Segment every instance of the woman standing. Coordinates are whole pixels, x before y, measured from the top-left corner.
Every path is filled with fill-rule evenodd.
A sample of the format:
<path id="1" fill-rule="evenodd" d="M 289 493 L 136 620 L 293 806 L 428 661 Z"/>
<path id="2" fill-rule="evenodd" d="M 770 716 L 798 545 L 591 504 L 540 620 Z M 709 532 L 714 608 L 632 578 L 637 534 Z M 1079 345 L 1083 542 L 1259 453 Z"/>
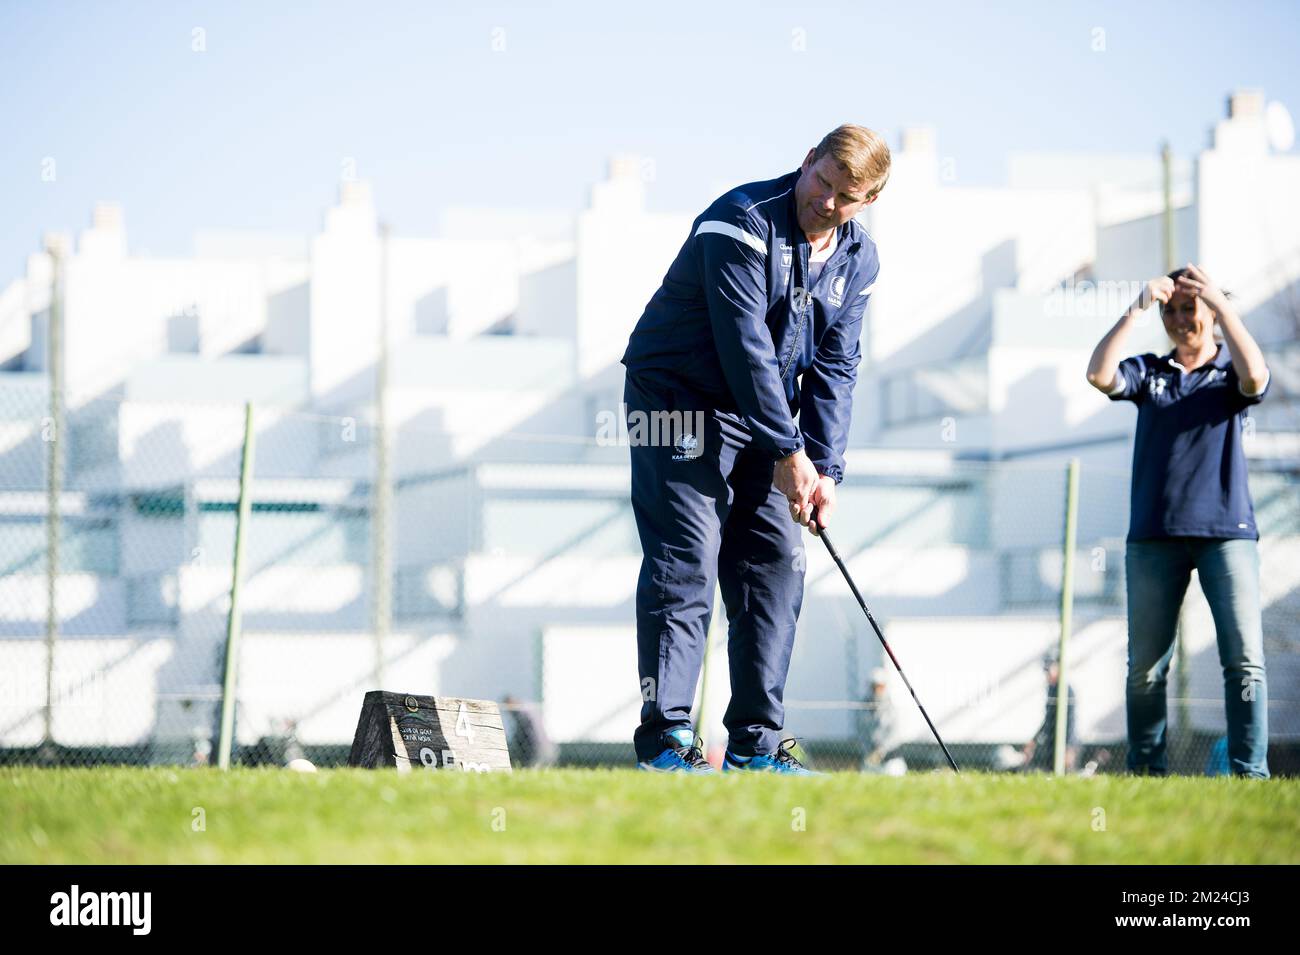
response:
<path id="1" fill-rule="evenodd" d="M 1229 763 L 1235 775 L 1267 779 L 1267 705 L 1256 527 L 1242 442 L 1243 413 L 1266 394 L 1270 376 L 1262 353 L 1222 291 L 1198 267 L 1190 265 L 1153 280 L 1096 347 L 1088 367 L 1088 382 L 1114 400 L 1130 400 L 1139 406 L 1132 467 L 1130 526 L 1126 546 L 1129 639 L 1126 702 L 1129 771 L 1163 776 L 1167 771 L 1166 681 L 1181 606 L 1194 567 L 1213 614 L 1224 681 Z M 1120 360 L 1124 341 L 1138 316 L 1154 302 L 1159 302 L 1164 326 L 1175 348 L 1163 356 L 1147 353 Z M 1213 335 L 1216 323 L 1223 334 L 1221 343 Z"/>

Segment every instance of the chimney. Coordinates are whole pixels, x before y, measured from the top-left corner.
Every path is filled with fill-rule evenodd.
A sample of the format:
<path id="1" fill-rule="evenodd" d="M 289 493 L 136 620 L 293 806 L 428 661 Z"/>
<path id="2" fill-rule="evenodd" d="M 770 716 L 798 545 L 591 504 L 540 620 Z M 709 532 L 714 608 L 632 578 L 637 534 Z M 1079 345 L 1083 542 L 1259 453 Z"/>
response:
<path id="1" fill-rule="evenodd" d="M 1260 156 L 1266 154 L 1269 148 L 1268 130 L 1265 121 L 1265 98 L 1262 89 L 1238 89 L 1229 94 L 1227 105 L 1227 117 L 1216 124 L 1212 140 L 1214 149 L 1245 156 Z"/>
<path id="2" fill-rule="evenodd" d="M 94 204 L 92 215 L 92 229 L 108 231 L 120 231 L 123 226 L 123 217 L 121 204 L 117 202 L 105 201 L 99 201 Z"/>
<path id="3" fill-rule="evenodd" d="M 126 240 L 122 207 L 120 203 L 100 200 L 93 205 L 90 227 L 78 234 L 78 254 L 97 257 L 121 258 L 126 256 Z"/>
<path id="4" fill-rule="evenodd" d="M 72 243 L 69 235 L 62 232 L 49 231 L 44 234 L 42 244 L 44 251 L 51 255 L 57 255 L 66 258 L 70 251 Z"/>
<path id="5" fill-rule="evenodd" d="M 642 157 L 634 154 L 620 154 L 611 157 L 608 164 L 608 173 L 605 181 L 593 183 L 588 209 L 621 215 L 641 213 L 644 209 L 645 198 L 645 181 L 652 168 L 645 165 Z"/>
<path id="6" fill-rule="evenodd" d="M 934 128 L 929 126 L 910 126 L 904 128 L 902 134 L 902 153 L 934 153 L 936 148 Z"/>
<path id="7" fill-rule="evenodd" d="M 642 179 L 642 160 L 638 155 L 621 154 L 612 157 L 609 161 L 608 170 L 608 176 L 609 180 L 626 179 Z"/>
<path id="8" fill-rule="evenodd" d="M 367 181 L 361 180 L 345 180 L 340 183 L 339 205 L 363 205 L 372 203 L 371 184 Z"/>
<path id="9" fill-rule="evenodd" d="M 1265 100 L 1263 91 L 1255 89 L 1236 90 L 1228 97 L 1228 119 L 1261 118 L 1265 109 Z"/>

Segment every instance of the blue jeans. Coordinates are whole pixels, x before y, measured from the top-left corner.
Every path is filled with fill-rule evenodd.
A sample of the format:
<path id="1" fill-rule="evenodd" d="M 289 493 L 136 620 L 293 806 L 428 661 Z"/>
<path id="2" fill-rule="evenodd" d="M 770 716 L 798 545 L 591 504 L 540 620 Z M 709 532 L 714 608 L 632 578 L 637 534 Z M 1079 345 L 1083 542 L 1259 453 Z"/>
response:
<path id="1" fill-rule="evenodd" d="M 1132 772 L 1158 774 L 1167 772 L 1167 724 L 1166 679 L 1173 652 L 1179 612 L 1192 572 L 1195 567 L 1215 623 L 1220 662 L 1223 669 L 1229 764 L 1234 775 L 1267 778 L 1267 703 L 1257 543 L 1254 539 L 1179 538 L 1128 541 L 1126 552 L 1129 639 L 1126 708 L 1129 750 L 1126 764 Z"/>

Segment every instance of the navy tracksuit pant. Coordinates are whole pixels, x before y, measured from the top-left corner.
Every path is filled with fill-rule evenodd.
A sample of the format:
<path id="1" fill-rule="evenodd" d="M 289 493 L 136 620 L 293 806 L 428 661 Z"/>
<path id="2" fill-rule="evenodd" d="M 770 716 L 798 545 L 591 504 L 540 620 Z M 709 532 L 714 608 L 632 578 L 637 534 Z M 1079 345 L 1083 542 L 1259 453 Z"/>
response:
<path id="1" fill-rule="evenodd" d="M 690 713 L 700 673 L 716 584 L 720 586 L 729 624 L 728 645 L 732 697 L 724 717 L 731 751 L 743 756 L 775 752 L 784 722 L 783 693 L 803 594 L 804 562 L 802 527 L 791 519 L 785 496 L 773 486 L 773 458 L 752 445 L 750 434 L 741 416 L 711 408 L 709 403 L 678 387 L 648 381 L 628 373 L 625 386 L 631 462 L 631 500 L 644 555 L 636 593 L 638 655 L 643 707 L 634 739 L 638 760 L 650 760 L 664 748 L 661 736 L 666 730 L 690 726 Z M 657 411 L 684 424 L 684 433 L 652 442 L 656 428 L 644 428 L 638 441 L 637 420 L 643 424 Z"/>

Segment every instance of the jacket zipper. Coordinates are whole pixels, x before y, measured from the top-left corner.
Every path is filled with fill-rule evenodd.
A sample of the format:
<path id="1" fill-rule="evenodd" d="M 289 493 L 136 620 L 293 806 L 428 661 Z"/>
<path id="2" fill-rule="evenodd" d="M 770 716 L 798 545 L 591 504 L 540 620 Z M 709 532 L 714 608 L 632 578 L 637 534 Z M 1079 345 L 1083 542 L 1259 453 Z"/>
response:
<path id="1" fill-rule="evenodd" d="M 779 375 L 783 382 L 786 374 L 792 365 L 795 353 L 800 343 L 806 313 L 813 308 L 813 293 L 824 277 L 832 268 L 844 252 L 844 242 L 840 241 L 830 259 L 823 265 L 822 270 L 810 288 L 805 290 L 806 298 L 804 308 L 800 310 L 796 328 L 786 362 Z M 801 272 L 801 277 L 806 278 L 807 272 L 807 263 L 802 253 L 802 247 L 804 243 L 799 243 L 795 246 L 799 251 L 799 264 Z"/>

